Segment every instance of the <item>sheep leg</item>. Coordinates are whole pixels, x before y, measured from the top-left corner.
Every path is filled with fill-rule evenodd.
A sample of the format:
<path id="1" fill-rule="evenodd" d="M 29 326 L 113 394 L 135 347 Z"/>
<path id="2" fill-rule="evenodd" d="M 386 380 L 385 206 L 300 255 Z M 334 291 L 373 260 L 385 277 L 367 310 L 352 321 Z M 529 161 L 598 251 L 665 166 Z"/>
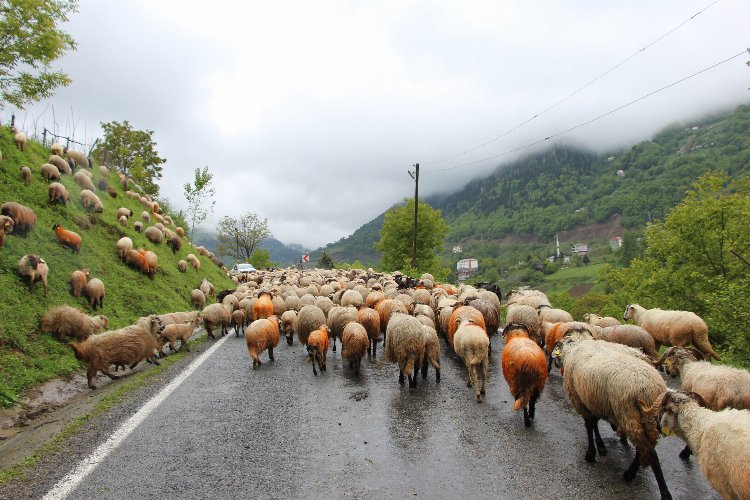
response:
<path id="1" fill-rule="evenodd" d="M 680 452 L 679 457 L 680 459 L 685 460 L 689 460 L 692 453 L 691 449 L 690 449 L 689 445 L 686 444 L 685 448 Z"/>
<path id="2" fill-rule="evenodd" d="M 488 358 L 486 358 L 482 363 L 482 383 L 481 387 L 480 392 L 483 396 L 486 392 L 485 391 L 485 387 L 488 374 Z"/>
<path id="3" fill-rule="evenodd" d="M 607 453 L 607 451 L 602 438 L 599 431 L 598 426 L 598 420 L 594 424 L 594 428 L 593 428 L 595 439 L 596 447 L 598 452 L 600 456 L 605 456 Z"/>
<path id="4" fill-rule="evenodd" d="M 633 461 L 627 470 L 623 474 L 623 479 L 626 481 L 632 481 L 635 477 L 640 466 L 640 453 L 636 448 L 636 453 Z M 658 482 L 658 476 L 657 479 Z"/>
<path id="5" fill-rule="evenodd" d="M 660 492 L 662 500 L 671 500 L 672 497 L 667 487 L 656 451 L 653 447 L 649 450 L 650 460 L 650 464 L 653 471 L 655 475 Z"/>
<path id="6" fill-rule="evenodd" d="M 594 430 L 597 426 L 598 419 L 595 417 L 584 417 L 585 428 L 587 432 L 588 446 L 587 451 L 585 455 L 585 460 L 588 462 L 596 462 L 596 450 L 594 442 Z M 636 464 L 638 463 L 636 459 Z"/>
<path id="7" fill-rule="evenodd" d="M 273 351 L 273 347 L 269 347 L 268 352 L 269 350 L 269 357 L 270 361 L 275 361 Z"/>
<path id="8" fill-rule="evenodd" d="M 481 396 L 481 392 L 478 381 L 478 371 L 476 365 L 472 365 L 471 369 L 471 373 L 472 383 L 474 387 L 475 396 L 478 403 L 482 402 Z"/>
<path id="9" fill-rule="evenodd" d="M 337 348 L 336 350 L 336 337 L 334 334 L 333 341 L 333 346 L 332 351 L 335 352 L 336 352 Z"/>
<path id="10" fill-rule="evenodd" d="M 436 369 L 435 367 L 436 375 L 436 383 L 439 383 L 440 381 L 440 369 L 438 366 Z"/>
<path id="11" fill-rule="evenodd" d="M 405 379 L 404 374 L 402 370 L 400 370 L 399 377 L 399 383 L 402 387 L 404 385 L 405 381 Z"/>
<path id="12" fill-rule="evenodd" d="M 540 396 L 539 391 L 535 391 L 531 397 L 529 403 L 529 417 L 532 419 L 536 418 L 535 417 L 535 405 L 539 397 Z"/>
<path id="13" fill-rule="evenodd" d="M 210 338 L 214 339 L 216 338 L 214 335 L 210 324 L 206 323 L 205 326 L 207 333 Z"/>
<path id="14" fill-rule="evenodd" d="M 530 415 L 529 412 L 525 406 L 523 409 L 523 411 L 524 423 L 525 427 L 530 427 L 531 425 Z"/>
<path id="15" fill-rule="evenodd" d="M 426 355 L 422 363 L 421 372 L 423 380 L 427 379 L 428 364 L 428 360 Z"/>

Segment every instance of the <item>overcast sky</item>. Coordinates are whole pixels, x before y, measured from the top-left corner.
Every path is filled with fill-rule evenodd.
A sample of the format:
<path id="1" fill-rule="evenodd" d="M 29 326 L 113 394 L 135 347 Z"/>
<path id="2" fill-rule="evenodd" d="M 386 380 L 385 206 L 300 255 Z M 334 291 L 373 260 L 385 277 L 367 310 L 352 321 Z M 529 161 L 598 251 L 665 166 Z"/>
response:
<path id="1" fill-rule="evenodd" d="M 414 183 L 406 173 L 416 161 L 421 164 L 420 196 L 451 191 L 534 148 L 508 153 L 578 125 L 737 54 L 749 47 L 750 2 L 746 0 L 500 1 L 489 2 L 383 1 L 316 2 L 121 1 L 83 1 L 66 27 L 79 46 L 55 65 L 69 72 L 74 82 L 50 99 L 16 114 L 23 130 L 53 128 L 53 107 L 58 131 L 88 141 L 101 135 L 100 122 L 128 120 L 136 129 L 151 130 L 160 155 L 166 158 L 160 192 L 178 209 L 186 207 L 182 185 L 193 178 L 195 168 L 209 167 L 215 178 L 216 206 L 209 228 L 221 217 L 252 211 L 267 219 L 275 238 L 313 248 L 341 239 L 407 196 L 413 196 Z M 666 125 L 750 102 L 748 53 L 599 120 L 537 146 L 574 142 L 605 153 L 646 138 Z M 571 97 L 565 98 L 636 53 L 632 58 Z M 503 137 L 473 151 L 441 162 L 498 137 Z"/>

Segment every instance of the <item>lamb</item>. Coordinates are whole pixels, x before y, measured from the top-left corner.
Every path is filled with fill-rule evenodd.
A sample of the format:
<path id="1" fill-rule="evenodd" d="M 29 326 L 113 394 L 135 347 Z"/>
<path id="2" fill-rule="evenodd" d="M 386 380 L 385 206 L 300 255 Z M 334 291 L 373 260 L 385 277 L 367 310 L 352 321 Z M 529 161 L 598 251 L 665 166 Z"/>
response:
<path id="1" fill-rule="evenodd" d="M 726 499 L 743 499 L 750 498 L 750 411 L 744 410 L 729 409 L 718 412 L 702 407 L 692 393 L 669 390 L 658 398 L 650 410 L 651 414 L 658 412 L 659 426 L 665 435 L 676 434 L 687 443 L 688 447 L 695 451 L 697 461 L 703 474 L 711 485 L 715 489 Z"/>
<path id="2" fill-rule="evenodd" d="M 541 323 L 539 315 L 536 308 L 530 305 L 524 304 L 514 303 L 508 305 L 506 313 L 506 323 L 524 324 L 529 328 L 530 338 L 536 342 L 542 348 L 545 344 L 544 339 L 541 335 Z"/>
<path id="3" fill-rule="evenodd" d="M 170 348 L 173 352 L 177 352 L 183 350 L 183 348 L 190 353 L 188 342 L 200 320 L 198 319 L 187 323 L 176 323 L 165 325 L 163 330 L 160 335 L 159 342 L 160 343 L 159 352 L 164 355 L 163 350 L 165 345 L 169 343 Z M 178 339 L 181 342 L 179 350 L 176 347 L 175 343 Z"/>
<path id="4" fill-rule="evenodd" d="M 88 316 L 79 309 L 66 305 L 61 305 L 50 308 L 42 317 L 40 321 L 40 328 L 41 332 L 56 335 L 61 340 L 67 337 L 80 341 L 84 340 L 92 335 L 96 335 L 109 326 L 109 322 L 107 317 L 102 315 L 94 316 Z"/>
<path id="5" fill-rule="evenodd" d="M 163 240 L 163 233 L 157 228 L 153 226 L 145 228 L 144 234 L 148 240 L 155 244 L 161 244 Z"/>
<path id="6" fill-rule="evenodd" d="M 596 314 L 592 313 L 587 313 L 584 317 L 584 321 L 594 326 L 603 327 L 607 327 L 620 325 L 622 323 L 614 317 L 602 317 Z"/>
<path id="7" fill-rule="evenodd" d="M 89 176 L 84 171 L 80 170 L 73 174 L 73 179 L 84 189 L 89 191 L 93 193 L 95 191 L 95 187 Z"/>
<path id="8" fill-rule="evenodd" d="M 594 338 L 600 340 L 617 343 L 638 349 L 642 351 L 654 361 L 658 355 L 653 337 L 643 329 L 635 325 L 616 325 L 618 326 L 600 327 L 594 327 Z"/>
<path id="9" fill-rule="evenodd" d="M 19 274 L 23 277 L 28 278 L 29 282 L 29 288 L 30 292 L 33 291 L 33 283 L 38 278 L 42 281 L 44 289 L 44 296 L 46 299 L 48 288 L 47 276 L 49 271 L 47 263 L 38 255 L 23 255 L 18 263 L 17 269 Z"/>
<path id="10" fill-rule="evenodd" d="M 177 266 L 178 270 L 183 273 L 185 273 L 187 270 L 187 261 L 186 261 L 183 259 L 182 259 L 178 261 Z"/>
<path id="11" fill-rule="evenodd" d="M 88 297 L 90 306 L 93 310 L 97 310 L 97 304 L 99 308 L 103 308 L 103 299 L 105 295 L 105 289 L 104 284 L 99 278 L 94 278 L 89 280 L 85 288 L 87 297 Z"/>
<path id="12" fill-rule="evenodd" d="M 264 318 L 268 318 L 274 314 L 274 309 L 272 300 L 273 296 L 270 292 L 266 291 L 262 291 L 259 295 L 256 301 L 253 306 L 253 319 L 256 320 Z"/>
<path id="13" fill-rule="evenodd" d="M 446 339 L 451 349 L 455 351 L 454 346 L 454 337 L 462 319 L 466 322 L 469 318 L 473 324 L 482 328 L 485 332 L 485 336 L 487 336 L 486 330 L 484 322 L 484 318 L 480 311 L 470 306 L 461 306 L 458 302 L 452 312 L 447 326 Z"/>
<path id="14" fill-rule="evenodd" d="M 573 322 L 574 320 L 571 314 L 564 310 L 560 309 L 552 308 L 546 305 L 541 305 L 537 307 L 537 311 L 540 323 L 548 322 L 555 323 Z"/>
<path id="15" fill-rule="evenodd" d="M 322 310 L 316 306 L 312 305 L 305 305 L 300 310 L 298 314 L 297 327 L 297 334 L 299 342 L 307 347 L 308 343 L 308 338 L 311 332 L 318 330 L 323 326 L 326 326 L 326 332 L 329 332 L 326 322 L 326 317 Z M 325 352 L 328 350 L 328 341 L 326 341 Z"/>
<path id="16" fill-rule="evenodd" d="M 221 326 L 220 334 L 223 336 L 228 333 L 227 329 L 231 322 L 231 315 L 228 309 L 221 304 L 214 303 L 207 306 L 203 309 L 201 314 L 208 336 L 214 339 L 216 338 L 212 331 L 214 326 Z"/>
<path id="17" fill-rule="evenodd" d="M 11 218 L 14 223 L 13 234 L 17 234 L 22 236 L 26 236 L 36 223 L 37 217 L 33 210 L 28 207 L 15 202 L 5 202 L 0 208 L 0 213 Z"/>
<path id="18" fill-rule="evenodd" d="M 399 384 L 403 386 L 405 377 L 409 379 L 409 388 L 414 389 L 417 385 L 417 378 L 414 369 L 420 367 L 424 355 L 425 343 L 422 324 L 414 317 L 399 311 L 394 311 L 388 323 L 386 332 L 385 349 L 386 361 L 399 364 Z"/>
<path id="19" fill-rule="evenodd" d="M 463 360 L 467 370 L 467 387 L 474 387 L 475 396 L 478 403 L 482 403 L 482 397 L 485 393 L 485 388 L 488 374 L 489 354 L 489 339 L 482 325 L 475 323 L 476 319 L 468 315 L 461 315 L 454 320 L 458 327 L 452 340 L 454 349 L 457 355 Z M 481 388 L 479 384 L 479 369 L 481 369 L 482 379 Z"/>
<path id="20" fill-rule="evenodd" d="M 8 216 L 4 215 L 0 215 L 0 248 L 4 247 L 4 238 L 6 233 L 11 233 L 14 227 L 14 223 L 13 219 Z"/>
<path id="21" fill-rule="evenodd" d="M 323 323 L 320 327 L 309 333 L 304 342 L 308 352 L 308 360 L 312 362 L 314 376 L 318 374 L 315 366 L 316 361 L 321 372 L 326 370 L 326 360 L 329 343 L 329 328 Z M 316 307 L 314 306 L 305 306 L 300 313 L 307 307 Z"/>
<path id="22" fill-rule="evenodd" d="M 53 154 L 49 158 L 47 163 L 54 165 L 58 170 L 62 174 L 69 174 L 67 175 L 73 174 L 69 164 L 58 155 Z"/>
<path id="23" fill-rule="evenodd" d="M 706 358 L 710 356 L 717 360 L 722 359 L 713 349 L 708 338 L 708 328 L 704 321 L 694 313 L 687 311 L 675 311 L 656 309 L 646 309 L 637 304 L 629 304 L 626 309 L 624 315 L 625 320 L 632 320 L 654 337 L 656 350 L 658 350 L 661 344 L 679 347 L 684 347 L 692 342 Z"/>
<path id="24" fill-rule="evenodd" d="M 231 326 L 234 328 L 236 337 L 239 337 L 239 333 L 242 331 L 245 323 L 245 317 L 244 310 L 238 309 L 231 312 Z"/>
<path id="25" fill-rule="evenodd" d="M 55 233 L 57 239 L 60 244 L 71 249 L 73 253 L 79 254 L 82 241 L 80 235 L 72 231 L 67 230 L 58 224 L 54 224 L 52 228 Z"/>
<path id="26" fill-rule="evenodd" d="M 199 289 L 205 293 L 206 297 L 213 296 L 215 292 L 215 289 L 213 285 L 205 278 L 200 282 Z M 259 318 L 254 318 L 257 319 Z"/>
<path id="27" fill-rule="evenodd" d="M 54 143 L 50 146 L 50 150 L 51 154 L 56 155 L 62 157 L 63 153 L 64 155 L 64 150 L 62 145 L 58 143 Z"/>
<path id="28" fill-rule="evenodd" d="M 127 217 L 123 215 L 118 218 L 118 222 L 124 227 L 127 227 L 128 225 L 128 219 Z"/>
<path id="29" fill-rule="evenodd" d="M 87 157 L 82 153 L 77 151 L 71 150 L 67 150 L 65 153 L 70 162 L 70 159 L 77 166 L 85 168 L 89 168 L 90 163 Z"/>
<path id="30" fill-rule="evenodd" d="M 82 205 L 85 209 L 94 211 L 99 213 L 103 212 L 103 205 L 98 196 L 91 190 L 87 189 L 83 189 L 80 193 L 80 196 Z"/>
<path id="31" fill-rule="evenodd" d="M 69 198 L 69 194 L 65 186 L 57 182 L 51 182 L 48 187 L 48 196 L 50 204 L 59 203 L 65 205 Z"/>
<path id="32" fill-rule="evenodd" d="M 441 352 L 439 338 L 438 340 L 437 332 L 434 328 L 423 325 L 423 334 L 425 342 L 425 352 L 422 363 L 421 371 L 423 380 L 427 378 L 428 364 L 431 364 L 435 370 L 436 374 L 436 383 L 440 383 L 440 356 Z"/>
<path id="33" fill-rule="evenodd" d="M 190 301 L 192 306 L 198 309 L 203 308 L 206 303 L 206 298 L 204 293 L 199 289 L 193 289 L 190 293 Z"/>
<path id="34" fill-rule="evenodd" d="M 20 170 L 23 181 L 26 186 L 29 186 L 31 182 L 31 174 L 32 176 L 31 169 L 27 166 L 21 166 Z"/>
<path id="35" fill-rule="evenodd" d="M 578 413 L 583 417 L 588 437 L 588 447 L 585 458 L 589 462 L 595 461 L 596 451 L 601 455 L 607 454 L 596 423 L 600 419 L 605 419 L 615 428 L 621 437 L 626 436 L 636 448 L 635 458 L 623 475 L 623 479 L 630 482 L 634 479 L 639 467 L 652 466 L 662 498 L 671 498 L 660 465 L 655 448 L 659 435 L 655 419 L 649 418 L 643 409 L 644 405 L 651 406 L 666 390 L 666 385 L 660 374 L 652 365 L 622 351 L 627 350 L 636 351 L 626 347 L 595 340 L 574 341 L 573 337 L 566 337 L 558 342 L 553 353 L 557 365 L 561 364 L 565 374 L 563 385 L 567 396 Z M 615 345 L 622 349 L 611 349 Z M 596 448 L 593 442 L 596 435 Z"/>
<path id="36" fill-rule="evenodd" d="M 133 249 L 133 242 L 131 238 L 127 237 L 123 237 L 118 240 L 116 245 L 119 257 L 122 262 L 125 262 L 125 257 L 127 253 Z"/>
<path id="37" fill-rule="evenodd" d="M 44 178 L 46 182 L 55 181 L 59 181 L 61 177 L 60 172 L 56 166 L 48 163 L 46 163 L 41 166 L 41 174 L 43 178 Z"/>
<path id="38" fill-rule="evenodd" d="M 28 140 L 28 136 L 24 133 L 19 131 L 14 127 L 13 130 L 14 136 L 14 140 L 17 147 L 22 153 L 25 151 Z"/>
<path id="39" fill-rule="evenodd" d="M 90 270 L 87 268 L 79 270 L 73 271 L 71 274 L 71 292 L 74 297 L 80 298 L 82 291 L 85 289 L 88 278 L 90 274 Z"/>
<path id="40" fill-rule="evenodd" d="M 98 335 L 81 342 L 72 342 L 68 345 L 73 349 L 76 359 L 88 362 L 87 376 L 89 388 L 96 389 L 93 380 L 99 371 L 113 379 L 120 378 L 109 371 L 110 365 L 129 365 L 133 369 L 140 361 L 147 360 L 158 365 L 154 357 L 159 348 L 156 338 L 165 327 L 157 317 L 151 318 L 150 329 L 134 325 L 122 329 L 109 332 L 105 335 Z"/>
<path id="41" fill-rule="evenodd" d="M 367 332 L 363 326 L 355 321 L 347 323 L 342 332 L 342 347 L 341 356 L 349 360 L 349 367 L 354 369 L 355 375 L 359 375 L 361 360 L 369 346 L 369 340 Z"/>
<path id="42" fill-rule="evenodd" d="M 506 342 L 501 356 L 503 375 L 515 400 L 513 411 L 523 410 L 525 428 L 530 426 L 535 414 L 535 405 L 546 383 L 548 371 L 545 366 L 546 362 L 544 351 L 534 341 L 529 338 L 529 330 L 526 325 L 510 323 L 505 326 L 502 337 Z"/>
<path id="43" fill-rule="evenodd" d="M 143 228 L 143 223 L 140 221 L 135 221 L 134 223 L 134 227 L 135 231 L 139 233 L 142 232 Z"/>
<path id="44" fill-rule="evenodd" d="M 253 321 L 248 327 L 245 334 L 247 346 L 249 354 L 253 361 L 253 369 L 262 364 L 259 357 L 261 353 L 267 349 L 270 361 L 274 361 L 273 349 L 278 345 L 280 337 L 279 326 L 279 319 L 275 316 L 271 316 Z"/>
<path id="45" fill-rule="evenodd" d="M 281 315 L 282 329 L 285 335 L 286 339 L 288 345 L 293 345 L 293 339 L 294 333 L 297 329 L 297 312 L 294 310 L 287 310 Z"/>
<path id="46" fill-rule="evenodd" d="M 369 307 L 362 306 L 357 311 L 357 322 L 363 325 L 368 335 L 369 342 L 367 352 L 368 355 L 376 356 L 377 343 L 381 340 L 380 317 L 376 310 Z"/>

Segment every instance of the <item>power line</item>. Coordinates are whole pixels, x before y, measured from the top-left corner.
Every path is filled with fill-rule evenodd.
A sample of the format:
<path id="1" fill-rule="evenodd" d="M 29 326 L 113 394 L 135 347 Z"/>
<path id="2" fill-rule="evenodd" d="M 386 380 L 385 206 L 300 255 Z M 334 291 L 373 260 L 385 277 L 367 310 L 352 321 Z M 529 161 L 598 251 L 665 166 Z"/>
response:
<path id="1" fill-rule="evenodd" d="M 467 150 L 439 160 L 423 163 L 423 165 L 430 165 L 442 163 L 451 160 L 482 148 L 514 132 L 535 119 L 545 114 L 564 102 L 568 100 L 610 73 L 659 42 L 671 34 L 720 1 L 716 0 L 711 3 L 688 18 L 681 23 L 642 48 L 638 50 L 579 88 L 567 96 L 561 99 L 540 112 L 535 114 L 531 117 L 515 126 L 498 136 Z"/>
<path id="2" fill-rule="evenodd" d="M 426 169 L 427 172 L 438 172 L 456 169 L 499 158 L 523 150 L 533 147 L 587 125 L 606 117 L 643 100 L 719 66 L 723 64 L 739 57 L 747 53 L 747 49 L 694 73 L 646 94 L 616 108 L 610 110 L 593 118 L 548 136 L 542 139 L 512 149 L 496 155 L 473 161 L 464 163 L 456 166 L 437 169 Z"/>

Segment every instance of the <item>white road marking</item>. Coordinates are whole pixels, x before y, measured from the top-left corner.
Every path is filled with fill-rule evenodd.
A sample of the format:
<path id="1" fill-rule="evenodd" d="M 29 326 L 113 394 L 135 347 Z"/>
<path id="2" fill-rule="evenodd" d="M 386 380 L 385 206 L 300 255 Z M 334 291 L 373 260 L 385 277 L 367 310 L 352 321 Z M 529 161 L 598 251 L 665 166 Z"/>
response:
<path id="1" fill-rule="evenodd" d="M 72 493 L 82 481 L 122 443 L 132 431 L 136 429 L 147 417 L 155 409 L 220 346 L 231 335 L 226 335 L 218 341 L 198 358 L 191 363 L 188 367 L 119 427 L 108 439 L 64 477 L 43 497 L 44 500 L 63 499 Z"/>

